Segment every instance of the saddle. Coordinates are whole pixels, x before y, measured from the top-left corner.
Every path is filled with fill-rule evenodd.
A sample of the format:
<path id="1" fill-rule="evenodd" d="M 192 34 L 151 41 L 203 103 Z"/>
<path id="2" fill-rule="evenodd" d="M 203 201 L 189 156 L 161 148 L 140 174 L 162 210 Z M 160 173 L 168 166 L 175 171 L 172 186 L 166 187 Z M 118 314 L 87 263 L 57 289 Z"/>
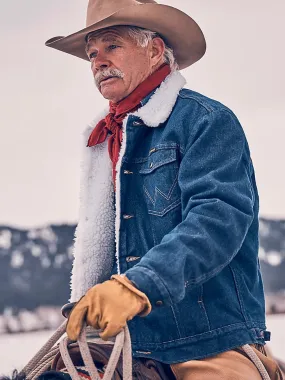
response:
<path id="1" fill-rule="evenodd" d="M 134 380 L 176 380 L 171 370 L 169 365 L 164 364 L 152 359 L 142 358 L 137 359 L 133 357 L 132 362 L 132 375 Z M 100 345 L 94 343 L 88 342 L 88 346 L 94 363 L 98 371 L 100 377 L 103 378 L 106 367 L 113 349 L 113 345 L 109 344 Z M 50 370 L 42 374 L 39 378 L 39 380 L 51 380 L 52 378 L 65 379 L 71 379 L 66 369 L 60 353 L 59 351 L 53 361 Z M 81 378 L 86 379 L 90 378 L 88 373 L 84 366 L 84 364 L 79 347 L 77 343 L 73 343 L 68 348 L 70 357 Z M 122 354 L 121 354 L 113 376 L 113 380 L 123 380 L 123 369 Z"/>

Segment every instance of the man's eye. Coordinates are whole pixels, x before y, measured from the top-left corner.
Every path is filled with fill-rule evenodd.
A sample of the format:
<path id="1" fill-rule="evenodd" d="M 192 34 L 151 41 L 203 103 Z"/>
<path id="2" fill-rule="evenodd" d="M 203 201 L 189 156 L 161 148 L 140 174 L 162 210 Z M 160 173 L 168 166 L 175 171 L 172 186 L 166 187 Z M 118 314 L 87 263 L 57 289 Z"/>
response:
<path id="1" fill-rule="evenodd" d="M 113 50 L 117 48 L 119 46 L 115 45 L 110 45 L 108 48 L 108 50 Z"/>
<path id="2" fill-rule="evenodd" d="M 96 52 L 92 52 L 91 54 L 90 52 L 89 58 L 90 60 L 96 57 L 97 53 Z"/>

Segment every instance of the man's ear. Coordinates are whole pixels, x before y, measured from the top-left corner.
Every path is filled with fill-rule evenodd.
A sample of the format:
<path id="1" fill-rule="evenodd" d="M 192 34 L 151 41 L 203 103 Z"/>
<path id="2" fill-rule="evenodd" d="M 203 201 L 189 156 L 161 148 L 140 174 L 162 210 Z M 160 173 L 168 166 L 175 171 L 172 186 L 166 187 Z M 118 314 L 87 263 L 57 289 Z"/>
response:
<path id="1" fill-rule="evenodd" d="M 152 67 L 154 67 L 159 63 L 163 61 L 163 58 L 165 50 L 165 44 L 161 37 L 156 37 L 152 39 L 151 50 L 151 56 L 150 56 L 152 64 Z"/>

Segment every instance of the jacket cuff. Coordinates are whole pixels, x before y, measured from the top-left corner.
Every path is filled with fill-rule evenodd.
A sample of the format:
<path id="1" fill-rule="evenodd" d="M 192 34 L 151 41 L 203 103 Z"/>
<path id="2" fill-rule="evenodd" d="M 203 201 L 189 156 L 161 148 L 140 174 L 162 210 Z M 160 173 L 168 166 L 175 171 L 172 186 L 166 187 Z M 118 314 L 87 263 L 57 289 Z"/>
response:
<path id="1" fill-rule="evenodd" d="M 142 299 L 144 303 L 144 306 L 143 310 L 137 315 L 143 317 L 148 315 L 151 311 L 152 307 L 150 302 L 148 298 L 145 294 L 135 287 L 135 286 L 132 281 L 131 281 L 124 275 L 125 274 L 121 275 L 115 274 L 117 275 L 112 275 L 110 279 L 115 280 L 120 283 L 124 286 L 128 288 L 132 293 L 134 293 Z"/>
<path id="2" fill-rule="evenodd" d="M 125 272 L 125 274 L 129 280 L 133 282 L 136 287 L 141 291 L 146 294 L 153 308 L 164 306 L 162 305 L 168 306 L 173 304 L 169 293 L 165 285 L 159 276 L 153 271 L 148 268 L 141 266 L 139 264 Z"/>

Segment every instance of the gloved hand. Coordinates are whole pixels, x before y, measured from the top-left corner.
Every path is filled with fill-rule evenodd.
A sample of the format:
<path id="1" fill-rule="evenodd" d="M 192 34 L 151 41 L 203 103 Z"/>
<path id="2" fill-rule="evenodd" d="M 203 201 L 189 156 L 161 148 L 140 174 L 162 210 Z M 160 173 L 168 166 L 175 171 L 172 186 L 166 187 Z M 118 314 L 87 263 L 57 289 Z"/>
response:
<path id="1" fill-rule="evenodd" d="M 70 313 L 66 331 L 70 340 L 77 340 L 83 325 L 84 321 L 96 329 L 100 329 L 104 330 L 99 335 L 103 340 L 107 340 L 111 337 L 117 335 L 130 319 L 137 315 L 144 317 L 149 314 L 151 310 L 151 305 L 148 298 L 143 292 L 139 291 L 127 277 L 123 275 L 113 275 L 111 279 L 95 286 L 88 290 L 86 294 L 79 301 Z"/>

